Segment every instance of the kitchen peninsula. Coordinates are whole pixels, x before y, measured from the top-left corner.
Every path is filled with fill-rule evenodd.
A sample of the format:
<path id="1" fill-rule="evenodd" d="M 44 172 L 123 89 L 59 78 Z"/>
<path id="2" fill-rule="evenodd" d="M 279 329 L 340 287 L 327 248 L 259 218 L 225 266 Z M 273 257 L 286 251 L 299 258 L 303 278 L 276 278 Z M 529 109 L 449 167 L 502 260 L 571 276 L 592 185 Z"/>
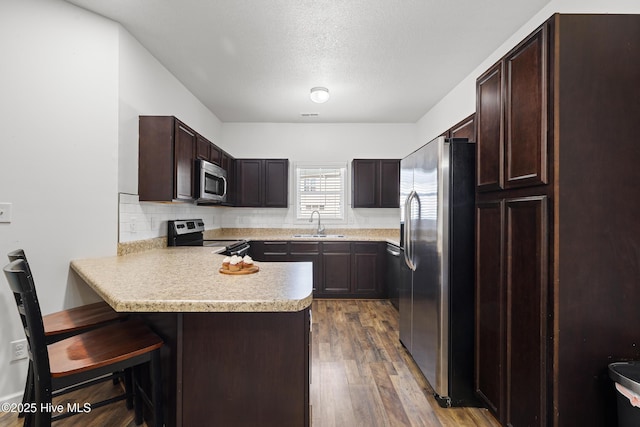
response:
<path id="1" fill-rule="evenodd" d="M 212 425 L 275 425 L 309 425 L 309 383 L 310 307 L 312 300 L 312 263 L 259 263 L 260 271 L 254 274 L 234 276 L 222 274 L 218 271 L 224 257 L 205 247 L 177 247 L 153 250 L 122 256 L 75 260 L 71 262 L 72 269 L 108 303 L 116 310 L 144 318 L 165 341 L 162 359 L 166 425 L 177 426 L 200 425 L 204 419 Z"/>

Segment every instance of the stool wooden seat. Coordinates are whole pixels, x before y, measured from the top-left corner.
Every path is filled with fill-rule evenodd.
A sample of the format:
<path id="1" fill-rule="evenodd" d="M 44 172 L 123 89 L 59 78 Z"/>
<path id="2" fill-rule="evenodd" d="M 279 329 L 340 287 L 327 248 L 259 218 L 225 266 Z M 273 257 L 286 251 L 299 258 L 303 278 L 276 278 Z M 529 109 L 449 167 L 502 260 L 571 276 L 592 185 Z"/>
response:
<path id="1" fill-rule="evenodd" d="M 116 321 L 123 320 L 128 316 L 124 313 L 119 313 L 113 310 L 106 302 L 102 301 L 56 312 L 43 316 L 43 321 L 48 344 L 57 340 L 63 339 L 78 333 Z M 30 274 L 32 275 L 31 269 L 25 253 L 21 248 L 8 253 L 8 257 L 10 262 L 20 259 L 24 260 Z"/>
<path id="2" fill-rule="evenodd" d="M 114 311 L 106 302 L 102 301 L 72 308 L 42 316 L 45 332 L 48 342 L 52 342 L 67 337 L 116 321 L 127 319 L 127 314 Z"/>
<path id="3" fill-rule="evenodd" d="M 29 356 L 33 369 L 34 398 L 32 402 L 36 411 L 25 414 L 25 424 L 46 427 L 51 425 L 51 421 L 75 415 L 73 411 L 54 416 L 51 412 L 39 409 L 51 407 L 52 397 L 109 379 L 112 372 L 126 371 L 130 373 L 131 385 L 122 395 L 102 402 L 91 403 L 91 409 L 120 400 L 127 399 L 132 393 L 136 425 L 142 424 L 142 407 L 145 402 L 151 407 L 155 425 L 162 426 L 163 419 L 161 394 L 160 349 L 164 341 L 139 320 L 130 320 L 115 323 L 79 334 L 47 345 L 42 317 L 33 282 L 28 266 L 24 260 L 16 260 L 4 267 L 4 273 L 14 295 L 29 347 Z M 150 368 L 151 388 L 151 399 L 139 384 L 140 370 L 145 365 Z M 89 411 L 85 416 L 91 416 Z"/>
<path id="4" fill-rule="evenodd" d="M 115 311 L 106 303 L 102 301 L 56 312 L 43 316 L 43 322 L 47 343 L 52 343 L 89 330 L 117 321 L 125 320 L 128 316 L 124 313 L 119 313 Z M 33 375 L 31 363 L 29 365 L 22 402 L 26 403 L 33 400 Z M 32 274 L 25 252 L 21 249 L 17 249 L 7 254 L 10 262 L 21 259 L 25 261 L 29 273 Z M 20 412 L 19 416 L 24 416 L 24 412 Z"/>

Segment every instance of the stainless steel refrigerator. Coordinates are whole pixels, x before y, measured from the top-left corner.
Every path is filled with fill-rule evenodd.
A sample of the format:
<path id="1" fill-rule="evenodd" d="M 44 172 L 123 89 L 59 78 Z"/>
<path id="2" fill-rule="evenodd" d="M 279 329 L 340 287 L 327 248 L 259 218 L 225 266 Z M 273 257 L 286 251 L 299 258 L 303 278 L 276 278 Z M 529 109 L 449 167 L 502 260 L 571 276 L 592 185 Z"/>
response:
<path id="1" fill-rule="evenodd" d="M 475 188 L 475 145 L 466 139 L 447 139 L 439 137 L 411 154 L 401 161 L 401 214 L 402 244 L 406 264 L 409 271 L 400 290 L 399 306 L 400 316 L 400 339 L 432 387 L 436 398 L 441 406 L 477 406 L 473 389 L 474 337 L 474 218 Z"/>

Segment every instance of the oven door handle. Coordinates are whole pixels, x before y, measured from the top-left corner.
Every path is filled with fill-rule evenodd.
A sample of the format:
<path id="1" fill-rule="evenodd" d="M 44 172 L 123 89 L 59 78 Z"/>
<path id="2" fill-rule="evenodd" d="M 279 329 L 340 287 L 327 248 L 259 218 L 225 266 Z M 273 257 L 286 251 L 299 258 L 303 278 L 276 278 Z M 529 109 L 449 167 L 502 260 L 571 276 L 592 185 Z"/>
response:
<path id="1" fill-rule="evenodd" d="M 229 249 L 226 251 L 229 256 L 237 255 L 239 256 L 243 256 L 245 255 L 249 252 L 250 246 L 248 243 L 238 247 L 231 249 Z"/>

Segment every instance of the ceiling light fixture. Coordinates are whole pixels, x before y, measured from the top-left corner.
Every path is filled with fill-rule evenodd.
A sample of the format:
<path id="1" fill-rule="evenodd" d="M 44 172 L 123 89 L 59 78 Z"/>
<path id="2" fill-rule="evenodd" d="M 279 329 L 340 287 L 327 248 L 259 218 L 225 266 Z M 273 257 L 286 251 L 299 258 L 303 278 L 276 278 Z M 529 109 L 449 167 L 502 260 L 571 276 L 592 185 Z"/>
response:
<path id="1" fill-rule="evenodd" d="M 311 100 L 316 103 L 322 103 L 326 102 L 329 98 L 329 91 L 327 88 L 323 87 L 313 87 L 312 89 L 311 87 L 310 98 Z"/>

